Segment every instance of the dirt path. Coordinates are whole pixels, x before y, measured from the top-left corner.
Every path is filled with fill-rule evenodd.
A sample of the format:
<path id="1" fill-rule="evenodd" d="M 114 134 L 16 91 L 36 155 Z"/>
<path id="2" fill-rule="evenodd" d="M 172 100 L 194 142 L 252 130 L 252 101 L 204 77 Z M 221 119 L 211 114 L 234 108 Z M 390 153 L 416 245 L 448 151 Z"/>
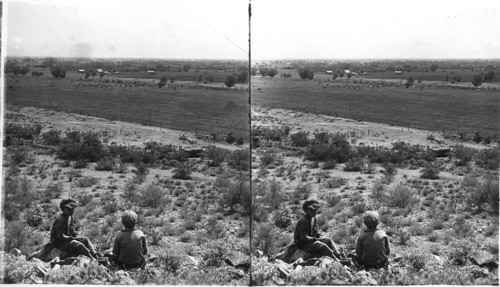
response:
<path id="1" fill-rule="evenodd" d="M 411 129 L 384 124 L 360 121 L 332 116 L 314 114 L 282 109 L 270 109 L 259 107 L 252 107 L 252 125 L 277 126 L 282 126 L 287 125 L 292 127 L 291 134 L 303 130 L 311 133 L 317 130 L 322 130 L 334 133 L 339 132 L 348 132 L 356 135 L 357 140 L 357 144 L 362 143 L 366 145 L 391 147 L 393 142 L 400 141 L 427 146 L 434 148 L 444 148 L 460 144 L 466 146 L 478 149 L 484 149 L 494 145 L 493 143 L 489 146 L 471 143 L 465 143 L 450 139 L 444 139 L 441 133 L 410 128 Z M 436 140 L 430 140 L 426 138 L 431 134 Z"/>

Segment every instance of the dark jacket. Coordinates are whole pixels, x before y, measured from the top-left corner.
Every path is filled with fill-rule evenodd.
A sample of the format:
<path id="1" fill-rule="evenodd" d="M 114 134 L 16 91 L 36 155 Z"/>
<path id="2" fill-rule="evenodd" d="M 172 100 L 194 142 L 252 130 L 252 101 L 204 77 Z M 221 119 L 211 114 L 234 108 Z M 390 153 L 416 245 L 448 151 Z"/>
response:
<path id="1" fill-rule="evenodd" d="M 309 218 L 307 215 L 303 215 L 299 220 L 296 225 L 294 235 L 294 242 L 300 249 L 304 244 L 308 242 L 312 242 L 316 241 L 316 239 L 320 237 L 317 226 L 317 222 L 316 217 Z"/>
<path id="2" fill-rule="evenodd" d="M 77 236 L 74 228 L 74 224 L 72 216 L 67 217 L 61 214 L 54 220 L 51 230 L 50 237 L 50 241 L 57 247 L 66 242 L 70 241 Z"/>

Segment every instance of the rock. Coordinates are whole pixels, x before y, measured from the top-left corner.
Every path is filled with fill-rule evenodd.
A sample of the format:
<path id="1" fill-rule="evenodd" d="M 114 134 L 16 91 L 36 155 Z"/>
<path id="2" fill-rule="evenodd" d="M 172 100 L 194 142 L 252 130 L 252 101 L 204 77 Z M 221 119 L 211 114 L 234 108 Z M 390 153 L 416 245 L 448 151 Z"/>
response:
<path id="1" fill-rule="evenodd" d="M 11 251 L 11 254 L 17 257 L 18 256 L 22 255 L 22 253 L 19 249 L 15 248 Z"/>
<path id="2" fill-rule="evenodd" d="M 401 261 L 403 258 L 402 256 L 395 254 L 394 255 L 394 259 L 392 261 L 396 263 Z"/>
<path id="3" fill-rule="evenodd" d="M 442 267 L 444 263 L 444 258 L 443 260 L 440 256 L 434 255 L 433 256 L 434 258 L 436 263 L 440 266 Z"/>
<path id="4" fill-rule="evenodd" d="M 136 283 L 131 277 L 130 279 L 130 275 L 127 271 L 121 270 L 120 270 L 115 273 L 116 278 L 114 284 L 123 285 L 136 285 Z"/>
<path id="5" fill-rule="evenodd" d="M 241 252 L 233 251 L 234 252 L 230 252 L 226 257 L 225 262 L 230 266 L 236 267 L 239 268 L 243 268 L 247 269 L 250 268 L 250 260 L 249 256 L 242 253 Z"/>
<path id="6" fill-rule="evenodd" d="M 190 268 L 188 269 L 198 270 L 199 268 L 200 260 L 192 256 L 188 256 L 190 255 L 186 256 L 186 261 L 185 265 Z"/>
<path id="7" fill-rule="evenodd" d="M 497 268 L 498 266 L 498 258 L 495 258 L 495 256 L 491 254 L 481 250 L 479 250 L 472 254 L 471 258 L 470 258 L 472 263 L 477 265 L 481 267 Z"/>
<path id="8" fill-rule="evenodd" d="M 281 260 L 277 259 L 275 261 L 275 265 L 278 271 L 280 278 L 282 278 L 284 279 L 288 277 L 292 271 L 292 269 L 288 264 Z"/>
<path id="9" fill-rule="evenodd" d="M 363 270 L 356 273 L 354 277 L 353 283 L 357 285 L 376 285 L 378 284 L 376 280 L 373 278 L 372 278 L 370 273 L 366 271 Z"/>
<path id="10" fill-rule="evenodd" d="M 68 253 L 64 252 L 59 249 L 55 248 L 53 248 L 48 254 L 46 258 L 41 260 L 46 260 L 44 261 L 48 262 L 52 260 L 57 257 L 61 258 L 59 259 L 64 259 L 68 258 Z"/>
<path id="11" fill-rule="evenodd" d="M 88 267 L 90 264 L 92 260 L 88 257 L 80 255 L 81 256 L 76 257 L 76 260 L 71 264 L 78 267 Z"/>
<path id="12" fill-rule="evenodd" d="M 263 252 L 259 250 L 255 250 L 253 253 L 253 256 L 257 258 L 260 258 L 264 256 Z"/>
<path id="13" fill-rule="evenodd" d="M 305 260 L 309 259 L 310 256 L 304 251 L 299 249 L 296 249 L 292 254 L 289 261 L 287 262 L 294 262 L 298 259 L 301 258 Z"/>
<path id="14" fill-rule="evenodd" d="M 319 259 L 319 264 L 316 266 L 319 266 L 321 268 L 326 268 L 330 266 L 335 264 L 337 262 L 334 259 L 329 257 L 324 256 Z"/>
<path id="15" fill-rule="evenodd" d="M 35 273 L 37 277 L 41 278 L 45 278 L 45 277 L 48 273 L 48 269 L 42 264 L 37 264 L 35 267 Z"/>
<path id="16" fill-rule="evenodd" d="M 230 274 L 233 279 L 240 279 L 244 277 L 245 276 L 245 272 L 239 269 L 237 269 L 231 266 L 227 266 L 219 269 L 222 270 L 227 273 Z"/>

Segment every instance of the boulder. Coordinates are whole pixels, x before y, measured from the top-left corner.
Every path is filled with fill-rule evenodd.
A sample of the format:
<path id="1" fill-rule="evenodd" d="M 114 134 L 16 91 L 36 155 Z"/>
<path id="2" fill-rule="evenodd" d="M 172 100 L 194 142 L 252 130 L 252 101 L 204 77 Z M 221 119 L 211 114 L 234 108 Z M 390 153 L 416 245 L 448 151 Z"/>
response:
<path id="1" fill-rule="evenodd" d="M 246 269 L 250 268 L 250 260 L 249 256 L 242 253 L 241 252 L 233 251 L 226 255 L 225 262 L 230 266 L 232 266 L 238 268 L 242 268 Z"/>
<path id="2" fill-rule="evenodd" d="M 123 270 L 118 270 L 120 271 L 115 272 L 115 280 L 113 283 L 113 284 L 122 285 L 136 285 L 136 282 L 131 278 L 129 273 L 128 272 Z"/>
<path id="3" fill-rule="evenodd" d="M 497 258 L 493 255 L 487 252 L 480 250 L 472 254 L 470 259 L 472 263 L 477 265 L 481 267 L 498 268 L 498 258 Z"/>
<path id="4" fill-rule="evenodd" d="M 264 256 L 264 253 L 263 252 L 259 250 L 255 250 L 253 253 L 253 256 L 257 258 L 260 258 Z"/>
<path id="5" fill-rule="evenodd" d="M 376 285 L 378 284 L 376 280 L 373 278 L 369 272 L 362 270 L 364 271 L 360 271 L 355 274 L 353 282 L 356 285 Z"/>

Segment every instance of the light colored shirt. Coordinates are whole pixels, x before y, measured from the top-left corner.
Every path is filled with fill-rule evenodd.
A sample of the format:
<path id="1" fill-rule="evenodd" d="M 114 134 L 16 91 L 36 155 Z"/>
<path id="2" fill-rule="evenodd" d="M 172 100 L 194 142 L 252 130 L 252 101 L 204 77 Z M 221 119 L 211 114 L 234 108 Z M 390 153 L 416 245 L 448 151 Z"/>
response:
<path id="1" fill-rule="evenodd" d="M 117 236 L 114 242 L 113 250 L 113 254 L 117 256 L 118 260 L 125 264 L 135 264 L 143 260 L 144 260 L 144 255 L 147 254 L 147 246 L 144 233 L 140 230 L 136 229 L 123 229 Z"/>
<path id="2" fill-rule="evenodd" d="M 356 246 L 356 255 L 360 258 L 362 262 L 374 265 L 382 263 L 387 260 L 390 253 L 390 249 L 388 237 L 386 233 L 382 230 L 378 229 L 367 229 L 360 236 L 357 241 Z"/>

